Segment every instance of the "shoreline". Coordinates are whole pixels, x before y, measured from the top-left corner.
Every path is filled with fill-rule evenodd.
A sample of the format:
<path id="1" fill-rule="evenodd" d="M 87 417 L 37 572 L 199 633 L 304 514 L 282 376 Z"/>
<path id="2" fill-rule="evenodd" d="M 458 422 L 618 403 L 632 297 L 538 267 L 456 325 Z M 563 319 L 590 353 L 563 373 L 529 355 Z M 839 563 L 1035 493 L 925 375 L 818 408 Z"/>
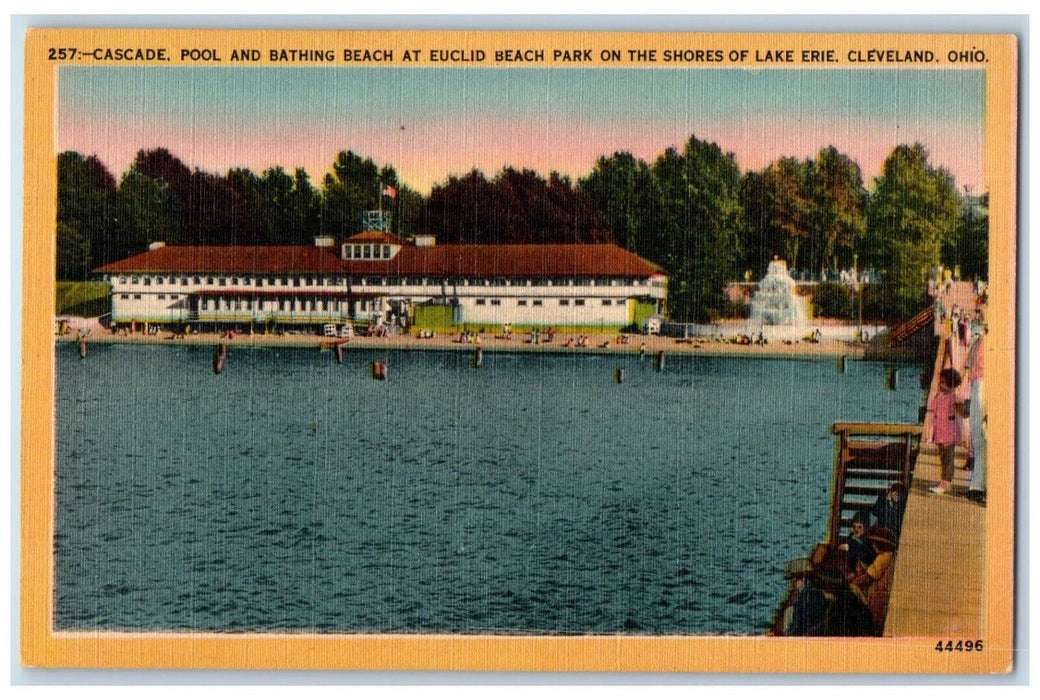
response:
<path id="1" fill-rule="evenodd" d="M 706 339 L 680 339 L 656 335 L 630 335 L 627 342 L 617 342 L 618 334 L 588 334 L 588 345 L 583 347 L 566 347 L 568 335 L 559 335 L 551 342 L 530 343 L 525 335 L 507 338 L 485 334 L 476 342 L 462 343 L 452 336 L 440 335 L 433 338 L 420 338 L 410 335 L 379 337 L 358 336 L 342 339 L 313 334 L 268 335 L 258 334 L 241 334 L 234 338 L 228 338 L 219 333 L 205 332 L 178 338 L 167 333 L 122 335 L 94 331 L 86 335 L 86 343 L 194 346 L 214 346 L 224 342 L 228 347 L 307 348 L 333 348 L 340 346 L 347 350 L 441 351 L 472 352 L 479 348 L 484 352 L 537 352 L 559 354 L 635 354 L 655 355 L 663 350 L 668 355 L 755 357 L 767 359 L 810 359 L 865 358 L 870 345 L 832 340 L 822 340 L 816 343 L 801 341 L 788 343 L 777 341 L 762 345 L 744 345 L 726 341 Z M 78 339 L 74 330 L 62 336 L 55 336 L 55 343 L 76 343 Z"/>

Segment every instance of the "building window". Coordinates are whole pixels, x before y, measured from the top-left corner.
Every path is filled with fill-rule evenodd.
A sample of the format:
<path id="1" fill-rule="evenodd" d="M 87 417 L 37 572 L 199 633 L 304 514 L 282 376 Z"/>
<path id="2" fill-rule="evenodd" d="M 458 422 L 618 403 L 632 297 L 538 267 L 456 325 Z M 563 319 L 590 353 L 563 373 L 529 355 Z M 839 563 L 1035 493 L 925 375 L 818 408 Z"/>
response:
<path id="1" fill-rule="evenodd" d="M 120 299 L 124 300 L 128 300 L 130 298 L 129 295 L 130 294 L 121 294 L 120 297 Z"/>
<path id="2" fill-rule="evenodd" d="M 346 245 L 348 246 L 344 246 L 344 259 L 352 259 L 353 246 Z"/>
<path id="3" fill-rule="evenodd" d="M 301 286 L 301 281 L 299 277 L 295 277 L 293 278 L 292 279 L 292 286 L 297 287 Z"/>
<path id="4" fill-rule="evenodd" d="M 383 258 L 388 260 L 391 256 L 391 249 L 389 245 L 384 245 L 383 248 Z"/>
<path id="5" fill-rule="evenodd" d="M 475 305 L 480 306 L 482 306 L 486 305 L 486 299 L 481 299 L 479 298 L 475 300 Z"/>
<path id="6" fill-rule="evenodd" d="M 616 301 L 616 305 L 626 305 L 627 301 L 626 299 L 619 299 Z"/>
<path id="7" fill-rule="evenodd" d="M 585 299 L 575 299 L 574 302 L 575 306 L 585 306 Z"/>
<path id="8" fill-rule="evenodd" d="M 137 284 L 139 283 L 139 278 L 135 276 L 131 278 L 131 283 L 136 285 Z"/>
<path id="9" fill-rule="evenodd" d="M 608 299 L 602 299 L 600 303 L 604 306 L 608 306 L 612 304 L 612 300 Z"/>
<path id="10" fill-rule="evenodd" d="M 517 301 L 517 305 L 520 306 L 527 306 L 529 302 L 525 299 L 518 299 Z"/>
<path id="11" fill-rule="evenodd" d="M 532 306 L 539 307 L 543 306 L 543 300 L 539 299 L 537 299 L 532 301 Z"/>
<path id="12" fill-rule="evenodd" d="M 132 297 L 136 300 L 140 300 L 141 298 L 141 294 L 136 294 Z"/>
<path id="13" fill-rule="evenodd" d="M 172 294 L 169 298 L 172 300 L 178 300 L 180 299 L 180 295 L 176 294 Z"/>
<path id="14" fill-rule="evenodd" d="M 149 277 L 144 277 L 143 280 L 143 284 L 146 286 L 150 286 L 152 283 L 152 279 Z"/>
<path id="15" fill-rule="evenodd" d="M 559 301 L 559 305 L 562 306 L 569 306 L 570 304 L 570 300 L 568 299 L 560 299 Z"/>
<path id="16" fill-rule="evenodd" d="M 201 278 L 197 276 L 193 277 L 193 284 L 196 285 L 200 285 L 201 283 Z"/>
<path id="17" fill-rule="evenodd" d="M 156 283 L 157 285 L 161 285 L 164 284 L 164 278 L 162 277 L 157 277 L 156 279 Z"/>
<path id="18" fill-rule="evenodd" d="M 491 305 L 494 306 L 501 306 L 501 299 L 491 299 Z"/>
<path id="19" fill-rule="evenodd" d="M 165 294 L 159 294 L 158 296 L 157 294 L 157 299 L 161 300 L 165 300 L 166 296 Z"/>
<path id="20" fill-rule="evenodd" d="M 219 286 L 227 286 L 227 279 L 225 278 L 219 278 L 218 283 Z"/>
<path id="21" fill-rule="evenodd" d="M 363 257 L 367 259 L 372 257 L 372 245 L 363 245 Z"/>
<path id="22" fill-rule="evenodd" d="M 119 277 L 119 283 L 122 284 L 126 284 L 127 282 L 127 277 L 123 276 Z"/>
<path id="23" fill-rule="evenodd" d="M 185 277 L 180 279 L 180 285 L 183 286 L 187 286 L 189 282 L 188 278 Z"/>

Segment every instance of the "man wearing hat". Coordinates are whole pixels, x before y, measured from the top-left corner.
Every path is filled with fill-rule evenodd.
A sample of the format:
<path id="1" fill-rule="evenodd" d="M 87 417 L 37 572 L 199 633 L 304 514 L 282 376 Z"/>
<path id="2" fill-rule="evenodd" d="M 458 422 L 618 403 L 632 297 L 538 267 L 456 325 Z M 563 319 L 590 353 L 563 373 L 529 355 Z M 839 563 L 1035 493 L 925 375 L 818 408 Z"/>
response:
<path id="1" fill-rule="evenodd" d="M 860 597 L 870 610 L 877 630 L 883 630 L 887 609 L 888 597 L 892 581 L 896 543 L 894 536 L 888 529 L 882 526 L 876 526 L 868 532 L 867 537 L 876 553 L 874 560 L 863 572 L 850 574 L 851 589 Z"/>
<path id="2" fill-rule="evenodd" d="M 803 557 L 787 562 L 784 578 L 792 581 L 798 592 L 797 598 L 791 608 L 790 617 L 784 629 L 785 636 L 819 636 L 821 633 L 823 618 L 828 602 L 813 577 L 814 568 L 810 559 Z"/>

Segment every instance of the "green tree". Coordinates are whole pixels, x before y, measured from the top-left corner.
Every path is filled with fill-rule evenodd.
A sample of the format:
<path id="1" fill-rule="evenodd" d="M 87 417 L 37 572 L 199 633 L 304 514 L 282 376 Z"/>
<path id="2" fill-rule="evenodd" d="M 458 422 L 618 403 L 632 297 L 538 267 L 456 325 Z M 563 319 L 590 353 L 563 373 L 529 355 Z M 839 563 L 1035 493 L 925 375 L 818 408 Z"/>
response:
<path id="1" fill-rule="evenodd" d="M 600 157 L 589 175 L 579 180 L 579 189 L 599 212 L 616 242 L 628 250 L 649 259 L 660 246 L 659 231 L 656 220 L 659 203 L 658 189 L 651 168 L 645 161 L 635 158 L 631 153 L 618 151 L 609 157 Z"/>
<path id="2" fill-rule="evenodd" d="M 427 203 L 425 219 L 427 230 L 435 232 L 446 242 L 492 244 L 507 243 L 588 243 L 609 240 L 609 234 L 598 213 L 583 193 L 575 189 L 569 179 L 553 172 L 547 180 L 531 169 L 504 168 L 489 182 L 481 171 L 474 170 L 461 178 L 452 176 L 448 182 L 434 186 Z"/>
<path id="3" fill-rule="evenodd" d="M 808 222 L 810 247 L 814 254 L 808 263 L 809 269 L 816 270 L 824 267 L 851 268 L 857 251 L 857 247 L 866 230 L 866 216 L 865 211 L 867 196 L 859 166 L 847 156 L 831 146 L 820 151 L 815 161 L 808 164 L 808 190 L 810 202 L 810 210 Z"/>
<path id="4" fill-rule="evenodd" d="M 116 197 L 116 220 L 114 229 L 116 233 L 107 252 L 107 260 L 114 261 L 144 251 L 150 242 L 161 241 L 173 244 L 182 243 L 181 217 L 175 196 L 169 185 L 145 175 L 133 166 L 122 176 Z"/>
<path id="5" fill-rule="evenodd" d="M 288 229 L 285 236 L 286 240 L 301 243 L 318 234 L 325 233 L 321 229 L 321 200 L 320 193 L 314 188 L 306 171 L 302 168 L 297 168 L 294 173 L 293 186 L 287 202 L 288 214 L 284 223 Z"/>
<path id="6" fill-rule="evenodd" d="M 350 151 L 340 151 L 333 164 L 332 172 L 326 175 L 323 184 L 323 204 L 321 214 L 321 228 L 324 233 L 342 238 L 354 235 L 360 231 L 362 212 L 378 209 L 383 185 L 379 168 L 371 158 L 364 158 Z"/>
<path id="7" fill-rule="evenodd" d="M 717 144 L 704 142 L 692 135 L 680 153 L 671 147 L 654 162 L 653 171 L 661 196 L 661 228 L 665 237 L 663 251 L 650 259 L 664 266 L 669 275 L 669 306 L 671 315 L 681 320 L 707 320 L 727 306 L 723 287 L 734 277 L 740 254 L 738 233 L 742 220 L 738 190 L 740 175 L 733 153 L 724 153 Z"/>
<path id="8" fill-rule="evenodd" d="M 749 171 L 742 176 L 738 188 L 738 197 L 741 207 L 742 219 L 740 233 L 743 256 L 743 267 L 751 272 L 754 279 L 760 279 L 765 273 L 769 262 L 781 252 L 769 221 L 769 207 L 765 179 L 761 172 Z"/>
<path id="9" fill-rule="evenodd" d="M 767 231 L 778 255 L 788 262 L 789 267 L 814 272 L 819 269 L 818 256 L 811 250 L 805 250 L 811 242 L 809 237 L 811 210 L 811 197 L 809 191 L 809 165 L 793 158 L 782 158 L 766 168 L 763 173 L 763 182 L 766 198 Z"/>
<path id="10" fill-rule="evenodd" d="M 92 258 L 90 248 L 90 242 L 86 235 L 77 229 L 66 223 L 58 221 L 56 229 L 57 265 L 57 279 L 61 281 L 75 281 L 87 279 L 92 267 Z"/>
<path id="11" fill-rule="evenodd" d="M 96 156 L 85 157 L 73 150 L 59 154 L 57 161 L 57 200 L 56 241 L 57 250 L 56 273 L 59 280 L 84 280 L 92 268 L 107 261 L 109 242 L 112 232 L 113 207 L 116 190 L 115 180 Z"/>
<path id="12" fill-rule="evenodd" d="M 988 217 L 989 195 L 973 196 L 967 193 L 964 197 L 959 222 L 954 240 L 948 241 L 943 250 L 943 259 L 948 266 L 959 267 L 962 279 L 988 279 L 989 250 L 988 246 L 989 232 L 989 221 Z"/>
<path id="13" fill-rule="evenodd" d="M 887 313 L 892 317 L 907 317 L 917 312 L 926 303 L 925 294 L 929 270 L 940 263 L 940 254 L 945 244 L 954 239 L 960 220 L 960 199 L 949 174 L 930 165 L 926 149 L 921 144 L 897 146 L 885 161 L 881 175 L 875 179 L 874 188 L 867 207 L 867 260 L 881 271 L 888 302 Z"/>

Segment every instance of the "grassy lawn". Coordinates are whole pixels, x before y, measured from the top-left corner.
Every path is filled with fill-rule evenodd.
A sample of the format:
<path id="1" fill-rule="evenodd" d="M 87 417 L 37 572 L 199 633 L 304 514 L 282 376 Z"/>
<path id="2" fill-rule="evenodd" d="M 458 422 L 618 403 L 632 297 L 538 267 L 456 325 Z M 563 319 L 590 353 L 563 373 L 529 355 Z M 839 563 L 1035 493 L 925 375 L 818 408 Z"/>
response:
<path id="1" fill-rule="evenodd" d="M 104 282 L 58 282 L 56 290 L 56 315 L 70 315 L 84 317 L 96 317 L 110 312 L 110 285 Z"/>

